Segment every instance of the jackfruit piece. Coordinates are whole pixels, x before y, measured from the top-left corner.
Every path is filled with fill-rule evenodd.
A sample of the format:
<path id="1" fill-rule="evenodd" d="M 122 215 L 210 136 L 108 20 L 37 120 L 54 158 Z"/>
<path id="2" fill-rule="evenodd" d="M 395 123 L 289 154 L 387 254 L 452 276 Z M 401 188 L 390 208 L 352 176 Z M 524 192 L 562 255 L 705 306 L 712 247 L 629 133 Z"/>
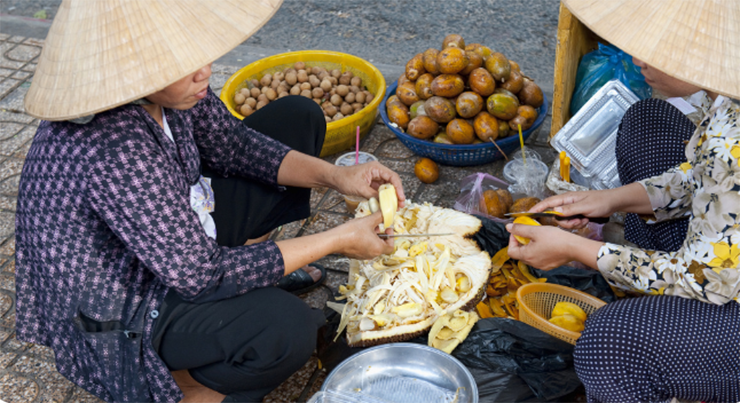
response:
<path id="1" fill-rule="evenodd" d="M 368 203 L 371 213 L 374 213 L 378 211 L 379 209 L 379 205 L 378 201 L 375 197 L 371 197 L 368 202 Z"/>
<path id="2" fill-rule="evenodd" d="M 456 292 L 452 289 L 447 287 L 445 287 L 440 294 L 441 299 L 445 302 L 449 303 L 453 303 L 457 301 L 459 297 L 458 296 Z"/>
<path id="3" fill-rule="evenodd" d="M 568 314 L 557 316 L 552 317 L 549 321 L 557 326 L 570 331 L 576 332 L 580 332 L 584 330 L 584 323 L 578 318 L 572 315 Z"/>
<path id="4" fill-rule="evenodd" d="M 455 332 L 451 329 L 448 327 L 444 327 L 437 333 L 436 337 L 437 339 L 446 340 L 447 340 L 453 337 Z"/>
<path id="5" fill-rule="evenodd" d="M 384 221 L 384 228 L 392 228 L 398 205 L 398 201 L 395 188 L 392 184 L 383 184 L 378 188 L 379 196 L 379 201 L 380 209 L 382 213 Z"/>
<path id="6" fill-rule="evenodd" d="M 391 308 L 391 311 L 396 314 L 401 318 L 405 318 L 419 315 L 424 310 L 421 304 L 413 302 L 410 302 L 405 304 Z"/>
<path id="7" fill-rule="evenodd" d="M 551 316 L 554 317 L 563 315 L 568 314 L 572 315 L 579 319 L 581 322 L 585 322 L 587 318 L 587 314 L 577 305 L 573 303 L 564 301 L 562 302 L 558 302 L 553 308 Z"/>

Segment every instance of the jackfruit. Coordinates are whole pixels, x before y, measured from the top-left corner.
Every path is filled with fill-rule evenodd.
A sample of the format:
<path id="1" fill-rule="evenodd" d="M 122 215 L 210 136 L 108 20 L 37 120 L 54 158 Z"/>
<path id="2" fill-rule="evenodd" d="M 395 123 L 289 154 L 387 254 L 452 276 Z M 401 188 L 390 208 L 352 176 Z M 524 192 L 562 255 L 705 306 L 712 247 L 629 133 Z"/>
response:
<path id="1" fill-rule="evenodd" d="M 587 314 L 577 305 L 573 303 L 564 301 L 562 302 L 558 302 L 553 308 L 551 316 L 553 317 L 568 314 L 572 315 L 579 319 L 580 321 L 585 322 L 587 318 Z"/>
<path id="2" fill-rule="evenodd" d="M 382 213 L 384 221 L 384 228 L 392 228 L 398 205 L 398 201 L 395 188 L 392 184 L 383 184 L 378 188 L 379 196 L 379 201 L 380 209 Z"/>
<path id="3" fill-rule="evenodd" d="M 584 330 L 584 323 L 578 318 L 572 315 L 568 314 L 557 316 L 552 317 L 549 321 L 557 326 L 570 331 L 576 332 L 580 332 Z"/>

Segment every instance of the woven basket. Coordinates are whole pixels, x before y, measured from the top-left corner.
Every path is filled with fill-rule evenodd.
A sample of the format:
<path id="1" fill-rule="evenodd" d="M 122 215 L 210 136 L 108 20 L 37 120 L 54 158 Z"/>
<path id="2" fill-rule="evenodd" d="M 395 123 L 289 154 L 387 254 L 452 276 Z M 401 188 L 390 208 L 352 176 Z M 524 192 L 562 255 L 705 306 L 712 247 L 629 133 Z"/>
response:
<path id="1" fill-rule="evenodd" d="M 572 288 L 554 284 L 540 283 L 531 283 L 520 286 L 517 292 L 517 300 L 519 304 L 519 320 L 524 322 L 564 341 L 574 345 L 582 333 L 566 330 L 549 322 L 553 308 L 559 302 L 570 302 L 580 306 L 588 316 L 606 304 L 604 301 L 585 293 Z"/>

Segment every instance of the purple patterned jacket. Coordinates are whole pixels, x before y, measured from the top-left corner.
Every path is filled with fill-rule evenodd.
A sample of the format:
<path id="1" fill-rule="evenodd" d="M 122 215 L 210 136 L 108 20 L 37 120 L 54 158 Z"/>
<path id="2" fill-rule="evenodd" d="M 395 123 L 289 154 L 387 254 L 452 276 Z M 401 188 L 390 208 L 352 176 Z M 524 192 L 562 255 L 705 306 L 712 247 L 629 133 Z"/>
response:
<path id="1" fill-rule="evenodd" d="M 48 346 L 55 350 L 57 370 L 76 384 L 107 401 L 178 401 L 182 396 L 168 369 L 150 345 L 154 319 L 167 290 L 172 288 L 187 300 L 219 300 L 277 283 L 285 271 L 282 256 L 274 241 L 234 248 L 220 247 L 206 234 L 189 203 L 190 185 L 199 179 L 201 158 L 214 170 L 225 175 L 242 175 L 276 187 L 278 167 L 290 148 L 247 127 L 231 116 L 221 101 L 209 90 L 208 96 L 188 111 L 165 110 L 176 144 L 172 144 L 156 121 L 140 106 L 126 105 L 99 114 L 84 126 L 69 122 L 42 122 L 27 157 L 20 180 L 16 220 L 17 256 L 17 330 L 19 339 Z"/>

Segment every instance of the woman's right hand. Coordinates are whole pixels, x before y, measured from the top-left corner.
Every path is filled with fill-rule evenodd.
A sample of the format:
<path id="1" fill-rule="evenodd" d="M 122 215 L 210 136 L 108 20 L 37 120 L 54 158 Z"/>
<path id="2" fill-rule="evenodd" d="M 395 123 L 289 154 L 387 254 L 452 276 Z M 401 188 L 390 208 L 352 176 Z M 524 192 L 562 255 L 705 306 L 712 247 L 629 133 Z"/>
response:
<path id="1" fill-rule="evenodd" d="M 545 210 L 552 209 L 561 213 L 565 216 L 581 214 L 587 217 L 608 217 L 613 213 L 611 205 L 611 200 L 608 190 L 596 190 L 592 191 L 586 191 L 570 192 L 559 195 L 553 196 L 543 200 L 531 208 L 529 212 L 541 212 Z M 589 221 L 586 219 L 572 219 L 558 221 L 559 226 L 566 228 L 584 228 Z"/>
<path id="2" fill-rule="evenodd" d="M 339 233 L 341 241 L 337 252 L 347 257 L 357 259 L 371 259 L 382 254 L 390 254 L 394 252 L 394 238 L 383 239 L 379 237 L 377 231 L 379 224 L 383 222 L 382 213 L 379 211 L 368 216 L 351 220 L 333 229 Z M 393 230 L 389 229 L 385 232 L 389 233 Z"/>

